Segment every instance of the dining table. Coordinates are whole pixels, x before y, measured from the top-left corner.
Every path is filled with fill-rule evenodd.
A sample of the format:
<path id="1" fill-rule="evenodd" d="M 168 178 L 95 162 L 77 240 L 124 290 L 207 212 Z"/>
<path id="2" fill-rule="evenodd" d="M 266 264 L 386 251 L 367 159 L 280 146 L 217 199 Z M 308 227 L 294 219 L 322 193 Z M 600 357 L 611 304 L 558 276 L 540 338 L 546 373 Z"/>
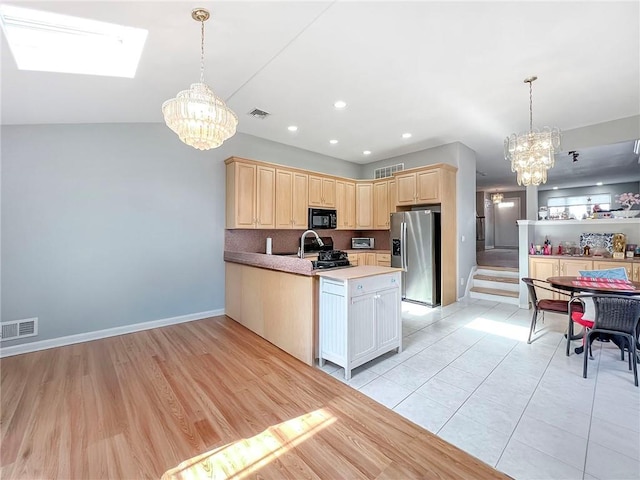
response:
<path id="1" fill-rule="evenodd" d="M 547 278 L 547 282 L 553 287 L 559 290 L 565 291 L 572 297 L 576 294 L 612 294 L 617 295 L 640 296 L 640 282 L 628 281 L 623 284 L 594 278 L 580 278 L 576 276 L 556 276 Z M 571 340 L 577 340 L 583 337 L 583 332 L 575 335 L 573 331 L 573 322 L 570 321 L 568 331 L 566 335 L 570 336 Z M 584 347 L 579 347 L 575 349 L 576 353 L 582 353 Z M 638 331 L 637 333 L 640 337 L 640 324 L 638 324 Z M 602 335 L 602 339 L 606 339 L 607 335 Z M 568 356 L 569 346 L 567 346 L 567 354 Z"/>

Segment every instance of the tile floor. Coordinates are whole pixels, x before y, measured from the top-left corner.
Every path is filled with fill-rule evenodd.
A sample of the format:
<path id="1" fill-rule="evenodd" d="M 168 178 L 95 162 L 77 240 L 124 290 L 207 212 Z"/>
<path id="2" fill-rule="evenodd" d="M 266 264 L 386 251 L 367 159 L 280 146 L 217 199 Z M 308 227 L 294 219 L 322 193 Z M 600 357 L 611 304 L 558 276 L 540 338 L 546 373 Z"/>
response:
<path id="1" fill-rule="evenodd" d="M 632 373 L 613 344 L 596 341 L 593 345 L 594 359 L 589 361 L 588 378 L 582 379 L 582 355 L 565 356 L 566 317 L 547 314 L 544 327 L 530 346 L 526 342 L 531 312 L 511 305 L 471 299 L 432 309 L 403 302 L 403 352 L 387 354 L 354 370 L 350 381 L 346 382 L 342 368 L 326 362 L 323 370 L 441 437 L 516 479 L 640 479 L 640 388 L 634 386 Z"/>

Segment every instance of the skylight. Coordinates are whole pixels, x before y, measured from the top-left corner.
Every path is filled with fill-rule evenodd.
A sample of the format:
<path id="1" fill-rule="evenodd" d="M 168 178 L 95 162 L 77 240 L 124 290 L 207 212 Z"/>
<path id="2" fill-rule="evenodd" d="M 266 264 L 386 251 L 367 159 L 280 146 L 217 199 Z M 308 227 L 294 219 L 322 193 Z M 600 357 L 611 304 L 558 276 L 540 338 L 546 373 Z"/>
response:
<path id="1" fill-rule="evenodd" d="M 134 78 L 147 34 L 147 30 L 36 10 L 0 4 L 0 23 L 18 68 L 25 70 Z"/>

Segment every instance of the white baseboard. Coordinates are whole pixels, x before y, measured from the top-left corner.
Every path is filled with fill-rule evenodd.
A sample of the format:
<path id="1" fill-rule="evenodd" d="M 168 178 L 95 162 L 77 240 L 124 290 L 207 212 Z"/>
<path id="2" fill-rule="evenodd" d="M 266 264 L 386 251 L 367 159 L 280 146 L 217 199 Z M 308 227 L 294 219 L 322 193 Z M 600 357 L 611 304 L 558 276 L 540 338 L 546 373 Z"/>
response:
<path id="1" fill-rule="evenodd" d="M 74 344 L 95 340 L 162 327 L 182 323 L 183 323 L 226 314 L 224 309 L 217 309 L 208 311 L 151 321 L 78 334 L 6 347 L 0 347 L 0 358 Z"/>

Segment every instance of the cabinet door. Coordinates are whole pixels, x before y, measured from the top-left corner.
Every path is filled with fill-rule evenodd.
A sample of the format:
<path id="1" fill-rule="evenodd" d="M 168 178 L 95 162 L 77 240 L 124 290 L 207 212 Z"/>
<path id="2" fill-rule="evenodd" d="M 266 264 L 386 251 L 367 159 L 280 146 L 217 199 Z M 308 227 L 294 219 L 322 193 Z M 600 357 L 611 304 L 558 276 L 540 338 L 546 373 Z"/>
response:
<path id="1" fill-rule="evenodd" d="M 416 201 L 416 173 L 409 173 L 405 174 L 396 175 L 396 192 L 397 196 L 396 201 L 396 205 L 413 205 Z"/>
<path id="2" fill-rule="evenodd" d="M 300 172 L 293 172 L 293 186 L 292 205 L 291 209 L 292 211 L 293 229 L 306 229 L 308 225 L 308 175 Z"/>
<path id="3" fill-rule="evenodd" d="M 529 276 L 536 279 L 545 280 L 550 277 L 559 275 L 559 262 L 557 259 L 545 258 L 529 258 Z M 536 292 L 538 299 L 556 299 L 557 295 L 549 291 L 538 289 Z"/>
<path id="4" fill-rule="evenodd" d="M 359 264 L 359 256 L 358 254 L 350 253 L 348 255 L 348 259 L 351 265 L 356 266 L 360 265 Z"/>
<path id="5" fill-rule="evenodd" d="M 355 183 L 340 181 L 336 181 L 336 205 L 338 225 L 338 229 L 355 229 Z"/>
<path id="6" fill-rule="evenodd" d="M 313 175 L 309 175 L 309 182 L 308 189 L 309 187 L 308 198 L 308 205 L 310 206 L 323 207 L 322 192 L 322 184 L 323 180 L 322 177 L 317 176 Z"/>
<path id="7" fill-rule="evenodd" d="M 633 278 L 632 262 L 623 262 L 603 261 L 599 261 L 593 260 L 593 269 L 596 270 L 617 268 L 624 267 L 626 271 L 628 280 Z"/>
<path id="8" fill-rule="evenodd" d="M 285 170 L 277 169 L 276 172 L 276 183 L 275 187 L 276 193 L 275 220 L 275 228 L 280 229 L 290 229 L 294 226 L 292 224 L 293 214 L 292 210 L 293 204 L 293 172 Z"/>
<path id="9" fill-rule="evenodd" d="M 633 274 L 632 281 L 639 282 L 640 282 L 640 263 L 633 263 L 632 266 L 633 266 L 632 271 Z"/>
<path id="10" fill-rule="evenodd" d="M 353 182 L 345 182 L 346 200 L 346 216 L 347 214 L 346 228 L 352 229 L 356 229 L 356 184 Z"/>
<path id="11" fill-rule="evenodd" d="M 257 224 L 256 228 L 275 228 L 275 168 L 259 166 L 257 168 L 257 195 L 256 210 Z"/>
<path id="12" fill-rule="evenodd" d="M 381 266 L 385 266 L 389 267 L 391 266 L 391 262 L 390 253 L 376 253 L 376 265 Z"/>
<path id="13" fill-rule="evenodd" d="M 400 301 L 398 288 L 392 288 L 377 292 L 374 296 L 374 303 L 376 323 L 378 348 L 385 348 L 398 343 L 400 335 L 400 325 L 398 307 Z"/>
<path id="14" fill-rule="evenodd" d="M 356 229 L 373 229 L 373 183 L 356 183 Z"/>
<path id="15" fill-rule="evenodd" d="M 394 213 L 397 211 L 396 204 L 397 198 L 396 187 L 396 183 L 395 179 L 388 181 L 388 191 L 389 209 L 389 213 Z"/>
<path id="16" fill-rule="evenodd" d="M 374 265 L 374 267 L 377 263 L 376 253 L 361 253 L 359 254 L 358 255 L 358 265 Z"/>
<path id="17" fill-rule="evenodd" d="M 439 169 L 417 173 L 417 203 L 434 202 L 440 202 L 440 174 Z"/>
<path id="18" fill-rule="evenodd" d="M 374 293 L 352 298 L 350 302 L 348 320 L 349 362 L 355 361 L 376 351 L 376 326 L 374 312 Z"/>
<path id="19" fill-rule="evenodd" d="M 330 208 L 336 208 L 336 179 L 324 178 L 322 180 L 322 192 L 323 206 Z"/>
<path id="20" fill-rule="evenodd" d="M 578 276 L 580 270 L 591 270 L 594 263 L 590 260 L 582 259 L 559 259 L 560 273 L 561 276 Z"/>
<path id="21" fill-rule="evenodd" d="M 388 186 L 389 186 L 387 181 L 374 183 L 373 190 L 373 210 L 374 220 L 373 229 L 389 229 L 390 214 L 389 211 Z"/>
<path id="22" fill-rule="evenodd" d="M 233 173 L 234 177 L 233 194 L 233 199 L 226 200 L 236 203 L 231 221 L 233 228 L 242 228 L 251 229 L 255 228 L 256 222 L 256 212 L 255 208 L 256 202 L 256 166 L 251 164 L 235 163 L 227 167 L 234 169 Z"/>

